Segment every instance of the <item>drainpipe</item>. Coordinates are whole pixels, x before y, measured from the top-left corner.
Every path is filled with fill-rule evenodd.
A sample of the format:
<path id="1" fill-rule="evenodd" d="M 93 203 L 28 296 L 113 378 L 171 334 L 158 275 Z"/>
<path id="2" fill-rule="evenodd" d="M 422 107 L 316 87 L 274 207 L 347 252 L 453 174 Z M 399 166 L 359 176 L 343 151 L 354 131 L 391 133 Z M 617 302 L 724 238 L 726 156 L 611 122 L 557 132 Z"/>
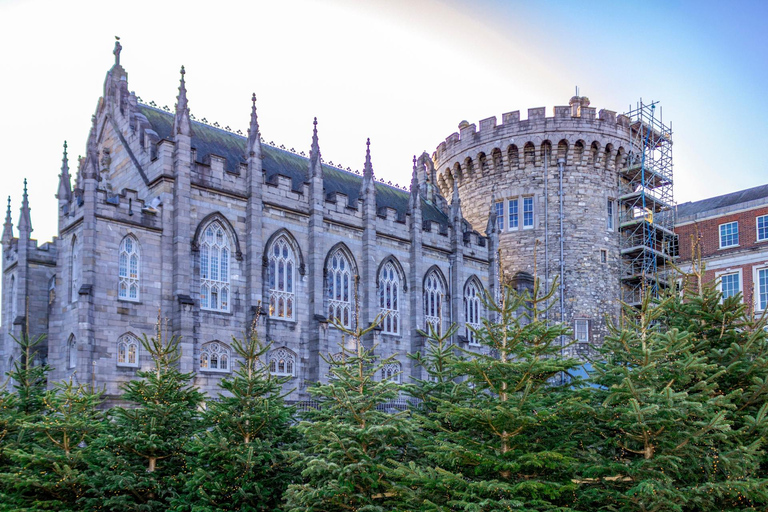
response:
<path id="1" fill-rule="evenodd" d="M 559 260 L 560 271 L 559 294 L 560 320 L 562 324 L 565 321 L 564 314 L 564 243 L 563 233 L 564 211 L 563 188 L 563 174 L 565 159 L 560 157 L 557 162 L 558 167 L 559 179 Z M 561 352 L 561 356 L 563 355 L 564 337 L 560 336 Z"/>

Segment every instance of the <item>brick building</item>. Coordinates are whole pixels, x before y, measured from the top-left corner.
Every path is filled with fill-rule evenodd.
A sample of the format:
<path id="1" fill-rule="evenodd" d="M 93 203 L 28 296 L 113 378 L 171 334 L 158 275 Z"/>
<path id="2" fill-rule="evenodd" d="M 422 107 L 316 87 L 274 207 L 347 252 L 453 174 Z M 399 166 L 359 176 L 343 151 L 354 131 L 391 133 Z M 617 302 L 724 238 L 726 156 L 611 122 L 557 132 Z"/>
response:
<path id="1" fill-rule="evenodd" d="M 677 222 L 675 230 L 679 238 L 679 254 L 683 270 L 689 270 L 693 252 L 697 246 L 705 269 L 704 277 L 705 281 L 717 280 L 719 288 L 726 297 L 739 293 L 743 293 L 743 300 L 757 311 L 764 311 L 768 306 L 768 184 L 699 201 L 680 204 L 677 208 Z"/>

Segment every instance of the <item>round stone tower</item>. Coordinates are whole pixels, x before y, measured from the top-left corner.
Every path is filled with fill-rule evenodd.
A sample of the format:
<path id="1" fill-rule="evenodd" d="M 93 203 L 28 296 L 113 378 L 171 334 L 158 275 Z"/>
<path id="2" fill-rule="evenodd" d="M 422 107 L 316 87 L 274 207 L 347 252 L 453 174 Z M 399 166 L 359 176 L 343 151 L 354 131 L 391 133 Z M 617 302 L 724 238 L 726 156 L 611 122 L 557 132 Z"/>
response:
<path id="1" fill-rule="evenodd" d="M 538 275 L 543 286 L 555 287 L 548 314 L 550 320 L 563 322 L 572 328 L 578 342 L 573 347 L 574 352 L 589 350 L 589 344 L 600 344 L 606 333 L 606 317 L 616 318 L 620 310 L 622 261 L 619 230 L 619 205 L 620 175 L 632 143 L 629 118 L 612 111 L 592 108 L 587 98 L 574 96 L 567 106 L 554 106 L 554 117 L 546 117 L 544 107 L 528 109 L 528 119 L 521 121 L 519 111 L 503 114 L 501 124 L 493 117 L 479 121 L 479 129 L 463 120 L 458 130 L 438 146 L 434 155 L 437 185 L 445 197 L 450 197 L 455 185 L 458 189 L 464 214 L 476 230 L 484 232 L 491 209 L 496 212 L 502 262 L 507 277 L 530 281 L 532 275 Z"/>

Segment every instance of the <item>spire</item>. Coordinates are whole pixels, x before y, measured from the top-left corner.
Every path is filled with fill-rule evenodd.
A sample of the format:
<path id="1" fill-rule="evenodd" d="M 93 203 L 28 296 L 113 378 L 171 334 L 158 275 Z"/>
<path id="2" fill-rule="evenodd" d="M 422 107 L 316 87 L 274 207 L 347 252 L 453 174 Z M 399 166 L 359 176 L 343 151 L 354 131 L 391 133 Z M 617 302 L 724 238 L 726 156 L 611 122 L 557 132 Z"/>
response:
<path id="1" fill-rule="evenodd" d="M 27 185 L 27 181 L 25 177 L 24 182 L 24 188 L 22 200 L 22 205 L 20 211 L 20 216 L 18 226 L 20 237 L 26 235 L 27 238 L 33 230 L 31 226 L 31 218 L 28 198 Z"/>
<path id="2" fill-rule="evenodd" d="M 257 115 L 256 104 L 256 96 L 253 92 L 252 99 L 252 109 L 249 129 L 248 130 L 247 157 L 257 152 L 257 145 L 259 154 L 260 154 L 260 134 Z"/>
<path id="3" fill-rule="evenodd" d="M 185 70 L 183 65 L 180 71 L 181 75 L 179 89 L 179 94 L 177 98 L 176 110 L 174 120 L 174 124 L 173 135 L 181 134 L 182 135 L 191 136 L 191 130 L 186 88 L 185 81 Z"/>
<path id="4" fill-rule="evenodd" d="M 13 238 L 13 225 L 11 215 L 11 197 L 8 195 L 6 216 L 2 236 L 2 241 L 4 246 L 6 246 L 10 243 Z"/>
<path id="5" fill-rule="evenodd" d="M 452 216 L 454 222 L 459 221 L 463 218 L 461 207 L 461 202 L 459 194 L 457 180 L 454 180 L 453 185 L 453 192 L 451 204 Z"/>
<path id="6" fill-rule="evenodd" d="M 496 201 L 495 196 L 495 189 L 492 193 L 490 204 L 488 221 L 486 229 L 486 236 L 489 236 L 497 231 L 497 218 L 495 206 Z"/>
<path id="7" fill-rule="evenodd" d="M 411 182 L 410 187 L 409 210 L 412 212 L 421 207 L 421 203 L 420 199 L 419 188 L 420 188 L 419 183 L 418 173 L 419 173 L 417 157 L 414 154 L 413 161 L 413 165 L 412 178 Z"/>
<path id="8" fill-rule="evenodd" d="M 312 143 L 310 153 L 310 176 L 317 176 L 322 178 L 323 174 L 321 163 L 321 156 L 319 148 L 317 129 L 317 117 L 315 117 L 313 123 L 313 130 Z"/>
<path id="9" fill-rule="evenodd" d="M 64 140 L 64 146 L 61 170 L 59 177 L 58 193 L 56 194 L 56 198 L 63 202 L 69 202 L 71 195 L 71 187 L 68 163 L 67 146 L 67 142 Z"/>
<path id="10" fill-rule="evenodd" d="M 363 179 L 361 187 L 361 195 L 365 196 L 366 195 L 375 193 L 375 178 L 371 160 L 370 147 L 370 140 L 368 137 L 366 144 L 366 153 L 363 174 Z"/>

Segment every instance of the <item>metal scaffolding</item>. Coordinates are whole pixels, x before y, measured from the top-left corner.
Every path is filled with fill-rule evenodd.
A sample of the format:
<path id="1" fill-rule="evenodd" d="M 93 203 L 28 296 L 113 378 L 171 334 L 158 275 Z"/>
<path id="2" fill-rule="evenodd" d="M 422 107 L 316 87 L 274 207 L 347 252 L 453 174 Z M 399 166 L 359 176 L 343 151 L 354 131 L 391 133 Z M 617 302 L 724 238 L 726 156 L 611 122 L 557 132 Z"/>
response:
<path id="1" fill-rule="evenodd" d="M 622 297 L 625 303 L 639 305 L 647 292 L 656 297 L 660 289 L 667 287 L 665 274 L 674 255 L 675 245 L 674 222 L 672 137 L 671 127 L 663 125 L 660 106 L 655 102 L 647 104 L 641 101 L 625 114 L 629 119 L 632 144 L 624 167 L 619 170 L 619 228 L 621 236 L 622 271 Z"/>

